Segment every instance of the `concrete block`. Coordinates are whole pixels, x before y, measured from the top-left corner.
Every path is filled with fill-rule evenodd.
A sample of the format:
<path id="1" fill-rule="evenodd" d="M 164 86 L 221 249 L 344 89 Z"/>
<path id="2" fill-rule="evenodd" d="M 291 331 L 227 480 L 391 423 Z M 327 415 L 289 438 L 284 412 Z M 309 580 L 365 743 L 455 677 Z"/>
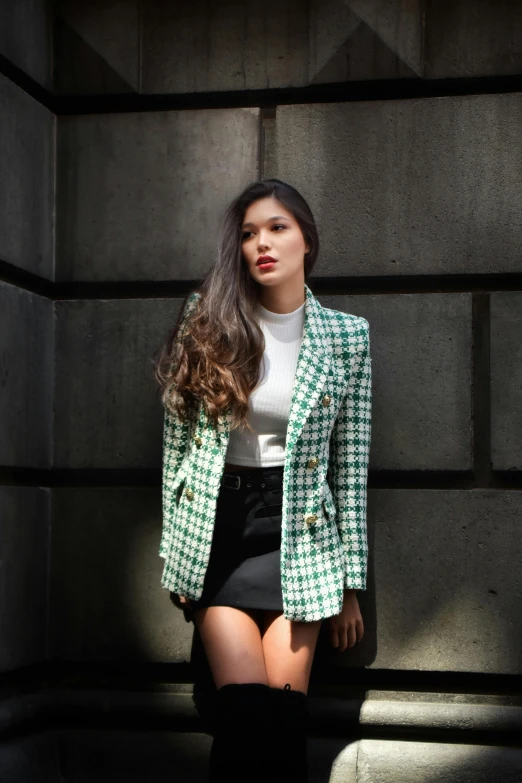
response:
<path id="1" fill-rule="evenodd" d="M 521 400 L 522 376 L 522 292 L 491 292 L 491 433 L 492 467 L 498 470 L 522 470 L 522 417 Z"/>
<path id="2" fill-rule="evenodd" d="M 4 672 L 46 660 L 46 623 L 48 566 L 49 506 L 49 491 L 41 488 L 29 487 L 1 486 L 0 491 L 0 549 L 2 556 L 0 575 L 0 595 L 5 599 L 0 602 L 0 671 Z"/>
<path id="3" fill-rule="evenodd" d="M 341 653 L 333 649 L 326 635 L 317 652 L 317 666 L 329 672 L 333 666 L 363 666 L 379 669 L 471 672 L 520 674 L 522 670 L 519 633 L 519 618 L 522 595 L 520 519 L 522 512 L 521 493 L 497 490 L 400 490 L 374 489 L 369 491 L 368 513 L 369 527 L 369 569 L 368 590 L 357 593 L 366 630 L 361 642 Z"/>
<path id="4" fill-rule="evenodd" d="M 206 734 L 165 731 L 132 732 L 95 730 L 87 732 L 66 730 L 57 732 L 61 753 L 61 773 L 69 783 L 113 783 L 124 780 L 128 783 L 140 783 L 145 780 L 155 783 L 162 783 L 167 779 L 174 777 L 177 783 L 204 783 L 207 778 L 207 761 L 212 740 L 210 735 Z"/>
<path id="5" fill-rule="evenodd" d="M 275 121 L 267 124 L 265 139 L 265 176 L 275 176 L 296 186 L 309 201 L 319 228 L 322 251 L 314 275 L 361 276 L 518 272 L 520 267 L 522 180 L 522 146 L 519 141 L 522 118 L 522 94 L 505 94 L 447 98 L 278 106 Z"/>
<path id="6" fill-rule="evenodd" d="M 27 74 L 46 88 L 50 89 L 52 84 L 51 70 L 52 54 L 52 0 L 0 0 L 0 51 L 2 55 Z"/>
<path id="7" fill-rule="evenodd" d="M 485 0 L 461 0 L 457 3 L 441 3 L 436 0 L 427 0 L 425 11 L 425 77 L 430 78 L 442 78 L 492 76 L 521 73 L 522 67 L 522 8 L 518 0 L 503 0 L 494 4 Z"/>
<path id="8" fill-rule="evenodd" d="M 49 627 L 51 657 L 63 660 L 123 660 L 184 662 L 190 660 L 193 625 L 185 621 L 183 611 L 172 603 L 169 592 L 160 585 L 164 560 L 158 555 L 161 532 L 161 489 L 107 488 L 55 488 L 53 492 L 53 508 L 51 550 L 50 612 Z"/>
<path id="9" fill-rule="evenodd" d="M 2 185 L 2 207 L 0 211 L 0 259 L 49 280 L 53 278 L 53 224 L 54 202 L 54 115 L 5 77 L 0 74 L 0 116 L 4 118 L 0 125 L 0 181 Z"/>
<path id="10" fill-rule="evenodd" d="M 0 465 L 50 468 L 51 456 L 54 355 L 54 344 L 52 304 L 50 300 L 0 281 L 0 376 L 2 393 L 0 397 Z"/>
<path id="11" fill-rule="evenodd" d="M 418 77 L 422 75 L 422 10 L 420 0 L 415 0 L 399 5 L 389 3 L 383 0 L 314 0 L 310 4 L 310 34 L 309 81 L 316 84 L 354 80 Z"/>
<path id="12" fill-rule="evenodd" d="M 162 280 L 199 278 L 215 260 L 218 224 L 221 213 L 231 198 L 257 176 L 258 142 L 258 109 L 246 109 L 146 112 L 60 117 L 58 138 L 57 257 L 57 280 Z"/>
<path id="13" fill-rule="evenodd" d="M 354 296 L 322 295 L 318 297 L 324 306 L 366 318 L 370 324 L 370 347 L 372 359 L 372 440 L 370 454 L 370 467 L 375 470 L 468 470 L 472 468 L 471 380 L 472 367 L 471 294 L 391 294 L 375 296 Z"/>
<path id="14" fill-rule="evenodd" d="M 500 695 L 477 693 L 426 693 L 403 691 L 366 691 L 365 699 L 360 709 L 359 718 L 363 733 L 370 731 L 383 733 L 387 729 L 421 733 L 424 738 L 428 732 L 450 732 L 453 739 L 457 734 L 470 736 L 470 732 L 495 737 L 495 744 L 509 744 L 506 740 L 506 736 L 518 736 L 522 727 L 522 709 L 519 698 L 515 695 Z M 516 706 L 509 703 L 512 699 Z"/>
<path id="15" fill-rule="evenodd" d="M 443 780 L 455 783 L 490 783 L 495 780 L 501 780 L 507 783 L 518 783 L 522 775 L 522 749 L 518 748 L 427 742 L 388 741 L 376 739 L 362 739 L 358 744 L 357 783 L 421 783 L 438 783 Z"/>
<path id="16" fill-rule="evenodd" d="M 61 778 L 58 755 L 58 749 L 53 732 L 44 731 L 38 734 L 19 737 L 15 739 L 3 740 L 0 746 L 0 778 L 3 783 L 57 783 Z"/>
<path id="17" fill-rule="evenodd" d="M 81 93 L 92 94 L 138 92 L 140 88 L 140 43 L 141 37 L 139 0 L 119 2 L 97 2 L 93 8 L 93 3 L 82 0 L 58 0 L 55 17 L 55 90 L 60 93 L 75 94 Z"/>
<path id="18" fill-rule="evenodd" d="M 182 299 L 123 299 L 115 300 L 56 301 L 56 357 L 54 457 L 54 467 L 86 468 L 160 468 L 163 426 L 163 408 L 160 401 L 160 388 L 154 377 L 152 356 L 164 341 L 177 319 Z"/>
<path id="19" fill-rule="evenodd" d="M 154 93 L 183 93 L 271 88 L 291 85 L 298 86 L 306 84 L 308 76 L 308 47 L 309 33 L 307 5 L 295 0 L 286 0 L 261 4 L 252 2 L 234 3 L 227 0 L 213 3 L 211 8 L 202 0 L 197 0 L 188 5 L 151 0 L 143 6 L 143 91 Z"/>

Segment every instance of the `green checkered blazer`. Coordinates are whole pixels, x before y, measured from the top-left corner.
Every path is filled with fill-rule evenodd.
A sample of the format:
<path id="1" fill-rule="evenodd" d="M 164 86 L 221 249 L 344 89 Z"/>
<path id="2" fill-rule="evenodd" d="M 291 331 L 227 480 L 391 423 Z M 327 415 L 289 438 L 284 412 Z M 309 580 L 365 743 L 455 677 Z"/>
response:
<path id="1" fill-rule="evenodd" d="M 368 552 L 366 526 L 367 476 L 371 434 L 371 368 L 368 321 L 364 318 L 323 307 L 305 283 L 304 333 L 297 364 L 288 423 L 283 479 L 281 551 L 281 583 L 285 618 L 298 621 L 312 621 L 339 614 L 342 608 L 344 588 L 365 589 Z M 220 417 L 217 426 L 211 426 L 201 403 L 197 415 L 184 423 L 166 407 L 164 413 L 162 501 L 163 523 L 159 554 L 165 561 L 161 584 L 172 592 L 195 599 L 200 599 L 210 555 L 217 499 L 224 467 L 230 431 L 229 409 Z M 183 316 L 183 325 L 200 295 L 194 291 L 189 298 Z"/>

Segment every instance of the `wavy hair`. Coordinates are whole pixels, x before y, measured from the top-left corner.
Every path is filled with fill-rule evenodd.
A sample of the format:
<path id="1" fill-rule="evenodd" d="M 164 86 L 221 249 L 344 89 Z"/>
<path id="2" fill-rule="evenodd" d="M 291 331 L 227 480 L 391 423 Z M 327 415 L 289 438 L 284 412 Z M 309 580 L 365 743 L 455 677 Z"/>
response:
<path id="1" fill-rule="evenodd" d="M 217 259 L 198 286 L 184 301 L 176 324 L 164 344 L 154 358 L 154 375 L 160 386 L 162 404 L 184 421 L 194 413 L 199 400 L 203 401 L 207 415 L 215 427 L 221 413 L 229 408 L 231 415 L 231 428 L 244 427 L 253 432 L 247 420 L 249 396 L 259 382 L 260 368 L 265 346 L 264 335 L 255 318 L 259 284 L 252 278 L 242 254 L 242 226 L 246 210 L 253 202 L 266 197 L 274 197 L 294 216 L 310 249 L 304 256 L 304 276 L 307 280 L 317 260 L 319 249 L 319 238 L 311 209 L 301 194 L 290 185 L 278 179 L 267 179 L 252 183 L 230 203 L 223 216 L 219 234 Z M 194 292 L 200 294 L 193 307 Z"/>

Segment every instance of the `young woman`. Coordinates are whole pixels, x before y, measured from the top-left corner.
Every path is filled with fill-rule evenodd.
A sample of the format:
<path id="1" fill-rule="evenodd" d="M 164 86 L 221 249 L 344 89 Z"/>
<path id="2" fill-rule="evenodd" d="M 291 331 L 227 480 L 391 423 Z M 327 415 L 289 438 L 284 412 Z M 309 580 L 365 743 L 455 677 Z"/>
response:
<path id="1" fill-rule="evenodd" d="M 155 369 L 165 409 L 163 453 L 163 525 L 160 554 L 165 560 L 162 583 L 192 617 L 203 643 L 217 690 L 217 719 L 210 759 L 210 779 L 307 781 L 306 738 L 308 683 L 321 623 L 328 621 L 331 644 L 341 652 L 362 639 L 364 627 L 355 590 L 367 588 L 366 486 L 371 432 L 371 369 L 368 322 L 364 318 L 323 307 L 305 282 L 315 266 L 320 245 L 310 206 L 293 187 L 275 178 L 250 184 L 227 208 L 222 225 L 217 259 L 199 287 L 188 298 L 179 321 L 162 350 Z"/>

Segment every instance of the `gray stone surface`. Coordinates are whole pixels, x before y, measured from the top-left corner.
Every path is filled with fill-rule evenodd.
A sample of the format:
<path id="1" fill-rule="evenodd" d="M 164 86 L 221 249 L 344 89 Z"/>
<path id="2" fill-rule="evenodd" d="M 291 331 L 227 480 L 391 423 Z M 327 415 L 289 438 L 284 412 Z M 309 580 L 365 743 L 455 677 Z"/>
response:
<path id="1" fill-rule="evenodd" d="M 222 0 L 213 3 L 210 15 L 204 0 L 196 0 L 190 6 L 151 0 L 144 5 L 143 22 L 143 60 L 142 79 L 144 92 L 161 93 L 177 93 L 272 88 L 363 79 L 411 77 L 421 75 L 421 0 L 412 0 L 398 8 L 383 0 L 314 0 L 308 4 L 296 0 L 270 1 L 263 4 L 249 2 L 240 4 Z"/>
<path id="2" fill-rule="evenodd" d="M 522 119 L 522 94 L 505 94 L 446 98 L 283 106 L 277 108 L 276 121 L 266 125 L 265 176 L 275 176 L 291 183 L 308 199 L 317 221 L 322 244 L 320 274 L 342 276 L 412 275 L 520 271 L 520 248 L 522 241 L 522 146 L 519 142 Z"/>
<path id="3" fill-rule="evenodd" d="M 413 0 L 399 5 L 382 0 L 314 0 L 310 5 L 309 44 L 309 81 L 318 84 L 351 80 L 398 78 L 422 76 L 422 0 Z"/>
<path id="4" fill-rule="evenodd" d="M 97 2 L 93 13 L 93 3 L 86 0 L 60 0 L 56 4 L 55 45 L 55 91 L 69 93 L 92 93 L 97 94 L 135 92 L 140 90 L 140 5 L 146 5 L 137 0 L 121 0 L 117 2 Z"/>
<path id="5" fill-rule="evenodd" d="M 0 746 L 0 778 L 3 783 L 59 783 L 62 779 L 60 772 L 58 754 L 58 748 L 54 733 L 46 731 L 38 734 L 7 740 L 3 740 Z"/>
<path id="6" fill-rule="evenodd" d="M 29 487 L 1 486 L 0 491 L 0 546 L 1 558 L 0 581 L 0 640 L 0 671 L 4 672 L 46 660 L 46 630 L 49 520 L 49 491 L 41 488 Z"/>
<path id="7" fill-rule="evenodd" d="M 241 189 L 257 177 L 258 153 L 258 109 L 244 109 L 110 114 L 60 117 L 58 134 L 57 279 L 90 280 L 197 279 L 215 260 L 218 224 L 222 210 Z"/>
<path id="8" fill-rule="evenodd" d="M 123 299 L 119 300 L 56 301 L 56 358 L 54 460 L 55 467 L 82 468 L 159 468 L 161 464 L 163 409 L 160 400 L 160 388 L 154 377 L 152 356 L 164 341 L 174 325 L 183 299 Z"/>
<path id="9" fill-rule="evenodd" d="M 373 668 L 520 674 L 522 670 L 519 617 L 522 594 L 520 518 L 522 513 L 522 493 L 498 490 L 398 490 L 374 489 L 369 492 L 369 590 L 358 595 L 367 631 L 361 642 L 339 658 L 336 652 L 323 663 L 327 666 L 338 660 L 341 665 L 356 666 L 365 665 Z"/>
<path id="10" fill-rule="evenodd" d="M 3 119 L 0 123 L 0 214 L 0 259 L 48 279 L 53 278 L 53 211 L 54 189 L 54 116 L 44 107 L 0 74 L 0 115 Z"/>
<path id="11" fill-rule="evenodd" d="M 370 324 L 370 340 L 372 363 L 372 440 L 370 454 L 370 467 L 375 470 L 470 470 L 472 465 L 471 388 L 472 333 L 471 328 L 471 294 L 407 294 L 368 296 L 323 295 L 318 297 L 322 305 L 366 318 Z"/>
<path id="12" fill-rule="evenodd" d="M 51 88 L 52 34 L 52 0 L 0 0 L 0 53 L 28 75 L 47 88 Z"/>
<path id="13" fill-rule="evenodd" d="M 50 653 L 53 658 L 69 660 L 103 660 L 190 661 L 193 624 L 186 622 L 182 611 L 171 602 L 169 593 L 160 583 L 163 561 L 158 553 L 161 533 L 161 489 L 107 488 L 58 488 L 53 491 L 53 506 L 51 551 L 50 617 L 49 621 Z"/>
<path id="14" fill-rule="evenodd" d="M 509 470 L 522 470 L 522 399 L 521 395 L 522 383 L 522 292 L 491 292 L 491 299 L 491 435 L 492 469 Z"/>
<path id="15" fill-rule="evenodd" d="M 0 281 L 0 465 L 48 468 L 51 462 L 54 358 L 54 344 L 52 303 L 48 299 Z"/>
<path id="16" fill-rule="evenodd" d="M 306 84 L 308 72 L 308 28 L 307 5 L 295 0 L 286 0 L 276 3 L 272 0 L 265 4 L 251 3 L 213 2 L 211 11 L 203 0 L 196 0 L 190 4 L 165 3 L 160 0 L 151 0 L 144 5 L 143 26 L 143 91 L 156 93 L 171 92 L 177 93 L 220 90 L 236 90 Z"/>
<path id="17" fill-rule="evenodd" d="M 207 765 L 212 739 L 210 734 L 167 731 L 129 732 L 113 730 L 109 732 L 100 730 L 84 732 L 70 730 L 57 732 L 61 751 L 60 770 L 67 783 L 116 783 L 124 780 L 130 783 L 161 783 L 172 778 L 178 783 L 204 783 L 207 779 Z"/>
<path id="18" fill-rule="evenodd" d="M 425 77 L 433 78 L 509 75 L 522 72 L 522 6 L 519 0 L 503 0 L 493 3 L 488 0 L 460 0 L 456 3 L 442 3 L 438 0 L 427 0 L 425 10 Z"/>
<path id="19" fill-rule="evenodd" d="M 498 780 L 508 783 L 519 783 L 522 777 L 522 749 L 518 748 L 427 742 L 388 741 L 376 739 L 363 739 L 358 742 L 357 783 L 447 783 L 491 783 Z"/>
<path id="20" fill-rule="evenodd" d="M 456 731 L 481 731 L 493 733 L 504 733 L 519 734 L 522 728 L 522 707 L 490 704 L 464 703 L 467 695 L 459 694 L 453 697 L 459 701 L 448 702 L 448 694 L 437 694 L 440 698 L 440 703 L 435 703 L 432 695 L 431 701 L 424 701 L 424 694 L 404 693 L 405 699 L 366 699 L 362 705 L 359 717 L 360 723 L 366 727 L 375 727 L 382 731 L 384 727 L 410 729 L 429 731 L 445 730 Z"/>

